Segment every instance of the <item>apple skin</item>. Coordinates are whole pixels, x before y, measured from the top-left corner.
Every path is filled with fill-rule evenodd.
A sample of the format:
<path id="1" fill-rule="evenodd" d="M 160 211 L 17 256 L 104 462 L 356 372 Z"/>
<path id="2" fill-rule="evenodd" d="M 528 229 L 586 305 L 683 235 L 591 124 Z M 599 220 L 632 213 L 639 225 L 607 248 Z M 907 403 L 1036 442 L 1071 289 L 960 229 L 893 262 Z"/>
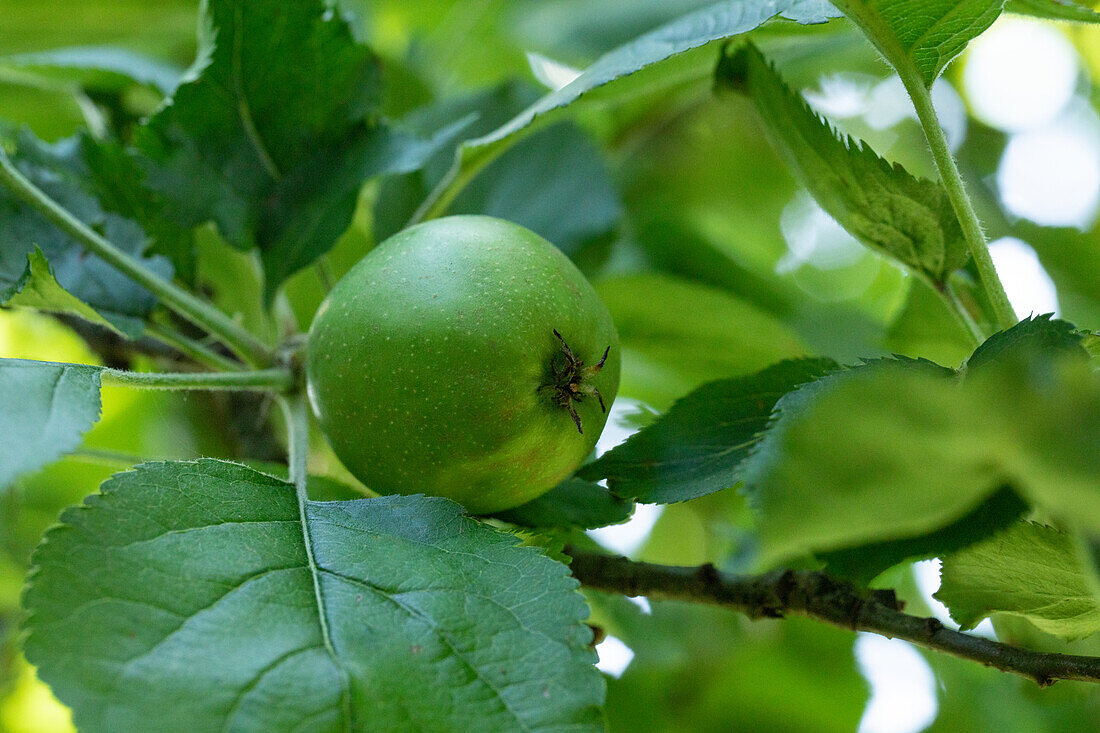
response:
<path id="1" fill-rule="evenodd" d="M 476 514 L 498 512 L 534 500 L 571 474 L 592 451 L 619 387 L 620 347 L 612 317 L 589 283 L 568 258 L 546 240 L 516 224 L 487 216 L 453 216 L 425 222 L 397 233 L 370 252 L 338 282 L 319 309 L 310 330 L 306 355 L 307 388 L 311 406 L 335 453 L 351 473 L 377 494 L 426 494 L 451 498 Z M 571 400 L 552 386 L 568 361 L 555 329 L 585 368 L 584 391 Z M 575 410 L 584 432 L 580 431 L 564 402 Z M 607 350 L 602 368 L 593 369 Z"/>

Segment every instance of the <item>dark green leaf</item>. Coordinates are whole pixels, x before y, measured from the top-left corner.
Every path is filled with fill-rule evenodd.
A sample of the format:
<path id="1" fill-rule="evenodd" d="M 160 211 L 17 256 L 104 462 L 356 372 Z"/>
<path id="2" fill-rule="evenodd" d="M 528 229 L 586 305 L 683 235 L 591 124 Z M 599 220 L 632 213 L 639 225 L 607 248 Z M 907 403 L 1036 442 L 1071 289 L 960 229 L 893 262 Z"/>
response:
<path id="1" fill-rule="evenodd" d="M 746 92 L 763 118 L 767 133 L 780 156 L 827 213 L 864 245 L 897 261 L 935 283 L 944 283 L 950 273 L 963 265 L 969 257 L 963 234 L 945 189 L 936 182 L 914 177 L 898 164 L 889 164 L 862 142 L 841 137 L 811 109 L 801 96 L 788 87 L 755 47 L 748 44 L 721 58 L 716 70 L 717 84 Z"/>
<path id="2" fill-rule="evenodd" d="M 100 367 L 11 359 L 0 359 L 0 485 L 3 489 L 19 475 L 45 466 L 79 445 L 83 435 L 98 420 L 100 413 Z"/>
<path id="3" fill-rule="evenodd" d="M 24 283 L 29 257 L 39 247 L 50 264 L 60 286 L 111 322 L 116 329 L 130 336 L 138 336 L 142 330 L 142 320 L 156 302 L 152 295 L 98 258 L 87 254 L 81 245 L 27 205 L 0 190 L 0 302 L 7 302 Z M 36 140 L 29 132 L 19 134 L 13 161 L 23 174 L 73 214 L 128 254 L 140 258 L 147 267 L 163 275 L 169 275 L 172 270 L 164 258 L 143 256 L 149 241 L 142 228 L 132 221 L 105 210 L 98 198 L 86 166 L 78 139 L 70 139 L 51 146 Z"/>
<path id="4" fill-rule="evenodd" d="M 1072 0 L 1009 0 L 1004 7 L 1007 11 L 1046 19 L 1092 23 L 1100 23 L 1100 15 L 1093 9 Z"/>
<path id="5" fill-rule="evenodd" d="M 900 72 L 911 69 L 918 73 L 926 86 L 930 86 L 949 62 L 962 52 L 968 43 L 991 25 L 1001 13 L 1004 0 L 833 0 L 833 4 L 859 27 L 891 65 Z"/>
<path id="6" fill-rule="evenodd" d="M 34 577 L 24 599 L 30 612 L 26 653 L 85 731 L 304 730 L 597 730 L 604 685 L 594 668 L 585 605 L 565 567 L 506 534 L 463 516 L 459 506 L 442 498 L 396 497 L 306 504 L 303 511 L 290 484 L 237 464 L 204 460 L 190 463 L 146 464 L 111 479 L 83 507 L 69 510 L 36 553 Z"/>
<path id="7" fill-rule="evenodd" d="M 205 7 L 198 58 L 190 73 L 193 79 L 179 86 L 172 101 L 139 130 L 134 141 L 144 160 L 148 185 L 170 203 L 172 213 L 184 226 L 214 220 L 227 240 L 240 247 L 259 246 L 263 252 L 268 298 L 289 275 L 326 253 L 350 222 L 359 188 L 365 180 L 385 172 L 415 170 L 438 145 L 394 130 L 375 119 L 381 94 L 377 60 L 372 51 L 356 42 L 341 15 L 321 0 L 292 3 L 210 0 Z"/>
<path id="8" fill-rule="evenodd" d="M 634 502 L 618 497 L 599 485 L 577 478 L 571 478 L 564 481 L 539 498 L 518 507 L 493 515 L 499 519 L 524 527 L 543 528 L 571 527 L 582 529 L 590 529 L 625 522 L 634 511 Z"/>
<path id="9" fill-rule="evenodd" d="M 379 125 L 332 150 L 316 153 L 293 172 L 284 176 L 263 203 L 256 229 L 264 266 L 266 299 L 270 300 L 276 288 L 291 275 L 327 252 L 350 224 L 363 181 L 388 173 L 398 173 L 417 169 L 464 124 L 460 122 L 445 129 L 432 139 L 423 139 L 398 130 Z"/>
<path id="10" fill-rule="evenodd" d="M 735 486 L 740 482 L 739 466 L 759 439 L 759 434 L 767 425 L 776 402 L 786 393 L 837 368 L 837 364 L 827 359 L 805 359 L 782 362 L 752 375 L 707 383 L 673 404 L 666 414 L 578 472 L 579 476 L 592 480 L 606 478 L 613 493 L 645 503 L 669 503 L 683 501 Z"/>
<path id="11" fill-rule="evenodd" d="M 1025 617 L 1043 631 L 1065 638 L 1078 638 L 1100 631 L 1100 602 L 1093 593 L 1071 536 L 1051 527 L 1029 522 L 1019 522 L 1010 528 L 979 544 L 943 559 L 941 588 L 934 596 L 949 607 L 952 617 L 965 629 L 972 628 L 982 619 L 993 613 L 1008 613 Z"/>
<path id="12" fill-rule="evenodd" d="M 559 123 L 526 138 L 495 160 L 468 185 L 447 210 L 453 214 L 485 214 L 508 219 L 531 229 L 570 255 L 574 254 L 587 242 L 612 230 L 621 215 L 622 206 L 601 151 L 587 134 L 571 123 Z"/>

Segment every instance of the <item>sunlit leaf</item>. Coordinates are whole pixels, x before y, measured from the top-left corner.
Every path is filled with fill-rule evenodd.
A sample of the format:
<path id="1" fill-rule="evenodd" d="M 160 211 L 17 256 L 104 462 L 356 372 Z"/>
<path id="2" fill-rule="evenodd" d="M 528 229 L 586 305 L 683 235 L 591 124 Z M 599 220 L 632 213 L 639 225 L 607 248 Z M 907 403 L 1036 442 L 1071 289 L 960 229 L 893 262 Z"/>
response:
<path id="1" fill-rule="evenodd" d="M 715 73 L 718 85 L 743 91 L 752 99 L 781 158 L 827 213 L 864 245 L 897 261 L 935 283 L 944 283 L 950 273 L 964 264 L 969 257 L 962 231 L 945 189 L 939 183 L 915 177 L 899 165 L 882 160 L 867 144 L 841 137 L 809 107 L 803 98 L 788 86 L 754 46 L 747 45 L 722 58 Z"/>
<path id="2" fill-rule="evenodd" d="M 1051 527 L 1030 522 L 1019 522 L 1010 528 L 964 551 L 943 558 L 941 586 L 935 597 L 950 608 L 952 617 L 966 630 L 993 613 L 1007 613 L 1022 616 L 1042 630 L 1064 638 L 1078 638 L 1100 631 L 1100 600 L 1094 594 L 1079 559 L 1072 536 Z"/>
<path id="3" fill-rule="evenodd" d="M 991 25 L 1001 12 L 1005 0 L 832 0 L 835 6 L 859 26 L 888 62 L 897 69 L 913 69 L 929 87 L 951 60 L 961 53 L 968 43 Z"/>

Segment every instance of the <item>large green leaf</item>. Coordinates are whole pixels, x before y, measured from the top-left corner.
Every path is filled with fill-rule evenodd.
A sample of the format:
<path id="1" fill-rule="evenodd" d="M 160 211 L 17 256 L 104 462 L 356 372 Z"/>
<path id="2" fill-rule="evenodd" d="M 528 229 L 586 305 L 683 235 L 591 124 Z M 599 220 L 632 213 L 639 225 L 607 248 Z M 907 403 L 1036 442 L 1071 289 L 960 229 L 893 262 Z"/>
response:
<path id="1" fill-rule="evenodd" d="M 949 607 L 952 617 L 965 629 L 973 628 L 979 621 L 993 613 L 1007 613 L 1022 616 L 1045 632 L 1069 639 L 1082 637 L 1100 631 L 1100 600 L 1093 593 L 1085 570 L 1082 566 L 1072 536 L 1051 527 L 1030 522 L 1021 522 L 966 550 L 943 558 L 941 588 L 934 596 Z"/>
<path id="2" fill-rule="evenodd" d="M 826 551 L 927 535 L 976 510 L 994 491 L 1006 486 L 1056 516 L 1075 522 L 1100 524 L 1100 378 L 1089 367 L 1084 350 L 1066 351 L 1071 325 L 1039 317 L 991 338 L 960 374 L 927 362 L 881 361 L 819 380 L 783 398 L 776 406 L 778 416 L 744 470 L 746 488 L 758 512 L 767 552 L 773 560 L 808 551 Z"/>
<path id="3" fill-rule="evenodd" d="M 440 200 L 445 205 L 471 177 L 506 148 L 534 130 L 559 120 L 566 110 L 576 111 L 576 104 L 604 103 L 685 82 L 706 77 L 712 58 L 708 46 L 715 42 L 752 31 L 771 19 L 781 15 L 803 24 L 821 23 L 836 15 L 835 10 L 825 2 L 798 0 L 727 0 L 685 15 L 604 54 L 567 85 L 544 96 L 507 122 L 484 136 L 465 142 L 457 151 L 454 165 L 424 208 Z"/>
<path id="4" fill-rule="evenodd" d="M 45 255 L 60 286 L 95 310 L 118 330 L 130 336 L 141 335 L 143 319 L 156 302 L 153 296 L 97 257 L 88 255 L 83 246 L 26 204 L 4 191 L 0 191 L 0 302 L 6 302 L 28 282 L 28 257 L 38 248 Z M 144 230 L 133 221 L 113 213 L 102 204 L 90 176 L 79 139 L 69 139 L 54 145 L 45 145 L 26 131 L 17 136 L 17 147 L 11 158 L 21 172 L 84 223 L 100 232 L 126 253 L 142 260 L 147 267 L 163 275 L 171 274 L 171 267 L 164 258 L 144 256 L 149 242 Z"/>
<path id="5" fill-rule="evenodd" d="M 0 358 L 0 480 L 1 490 L 19 475 L 45 466 L 79 445 L 83 435 L 100 416 L 100 367 Z"/>
<path id="6" fill-rule="evenodd" d="M 431 730 L 598 730 L 604 683 L 594 668 L 585 605 L 565 567 L 506 534 L 463 516 L 459 506 L 442 498 L 398 497 L 299 504 L 292 485 L 238 464 L 203 459 L 199 462 L 146 464 L 111 479 L 83 507 L 69 510 L 36 553 L 34 577 L 24 597 L 29 617 L 26 654 L 85 731 L 304 730 L 318 731 Z"/>
<path id="7" fill-rule="evenodd" d="M 971 40 L 988 28 L 1001 13 L 1004 0 L 832 0 L 835 6 L 859 26 L 888 62 L 904 76 L 910 70 L 915 71 L 926 85 L 930 86 L 947 64 L 961 52 Z"/>
<path id="8" fill-rule="evenodd" d="M 837 368 L 837 364 L 828 359 L 804 359 L 783 362 L 748 376 L 710 382 L 673 404 L 668 412 L 578 472 L 581 477 L 593 480 L 606 478 L 610 489 L 615 493 L 645 503 L 669 503 L 683 501 L 735 486 L 740 481 L 739 466 L 759 439 L 761 432 L 767 425 L 776 402 L 786 393 Z"/>
<path id="9" fill-rule="evenodd" d="M 710 287 L 663 275 L 650 273 L 617 277 L 597 282 L 596 289 L 610 310 L 620 335 L 624 365 L 620 394 L 644 400 L 661 409 L 704 382 L 753 372 L 781 360 L 805 356 L 810 350 L 786 324 L 751 303 Z"/>
<path id="10" fill-rule="evenodd" d="M 269 297 L 287 277 L 325 253 L 348 226 L 362 181 L 386 172 L 416 169 L 437 145 L 394 130 L 375 119 L 381 93 L 377 58 L 369 49 L 356 42 L 344 20 L 321 0 L 311 0 L 289 4 L 267 0 L 209 0 L 204 11 L 198 58 L 171 101 L 138 132 L 134 143 L 144 158 L 148 184 L 172 204 L 173 215 L 186 226 L 214 220 L 227 240 L 241 247 L 257 245 L 262 249 Z"/>
<path id="11" fill-rule="evenodd" d="M 884 161 L 867 145 L 849 138 L 838 138 L 837 133 L 809 107 L 803 98 L 788 86 L 754 46 L 748 44 L 721 58 L 715 73 L 718 85 L 744 91 L 756 105 L 773 145 L 801 184 L 807 188 L 824 210 L 865 246 L 897 261 L 933 283 L 944 283 L 951 272 L 962 266 L 969 257 L 962 231 L 945 189 L 939 183 L 915 177 L 899 165 Z"/>

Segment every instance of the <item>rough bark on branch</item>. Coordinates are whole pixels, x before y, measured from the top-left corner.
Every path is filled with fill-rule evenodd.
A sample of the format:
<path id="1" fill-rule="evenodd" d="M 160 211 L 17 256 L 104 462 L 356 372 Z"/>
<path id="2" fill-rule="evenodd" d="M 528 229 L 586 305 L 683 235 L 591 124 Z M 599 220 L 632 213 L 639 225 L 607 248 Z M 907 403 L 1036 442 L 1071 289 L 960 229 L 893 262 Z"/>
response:
<path id="1" fill-rule="evenodd" d="M 855 631 L 865 631 L 903 640 L 1031 679 L 1044 688 L 1059 680 L 1100 682 L 1100 657 L 1037 652 L 949 629 L 935 619 L 908 615 L 892 591 L 862 589 L 819 571 L 780 570 L 758 575 L 735 575 L 722 573 L 713 566 L 679 567 L 632 561 L 626 558 L 566 550 L 572 558 L 572 573 L 584 586 L 628 595 L 701 602 L 737 610 L 752 618 L 780 618 L 786 615 L 801 615 Z"/>

